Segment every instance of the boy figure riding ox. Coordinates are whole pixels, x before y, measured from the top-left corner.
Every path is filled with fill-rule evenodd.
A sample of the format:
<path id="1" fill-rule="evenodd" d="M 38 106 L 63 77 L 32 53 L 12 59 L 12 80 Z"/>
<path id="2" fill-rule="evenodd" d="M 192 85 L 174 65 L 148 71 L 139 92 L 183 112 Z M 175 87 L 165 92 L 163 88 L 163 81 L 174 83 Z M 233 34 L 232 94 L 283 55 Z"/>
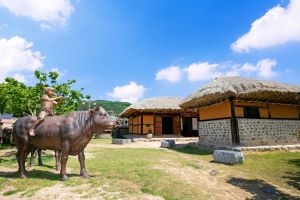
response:
<path id="1" fill-rule="evenodd" d="M 29 130 L 29 135 L 31 136 L 35 136 L 34 129 L 41 123 L 42 123 L 47 116 L 53 116 L 54 114 L 54 110 L 53 112 L 54 105 L 60 104 L 63 97 L 61 96 L 54 98 L 52 98 L 54 94 L 54 88 L 50 87 L 45 87 L 44 89 L 44 93 L 41 98 L 41 110 L 38 116 L 38 118 L 37 120 Z"/>

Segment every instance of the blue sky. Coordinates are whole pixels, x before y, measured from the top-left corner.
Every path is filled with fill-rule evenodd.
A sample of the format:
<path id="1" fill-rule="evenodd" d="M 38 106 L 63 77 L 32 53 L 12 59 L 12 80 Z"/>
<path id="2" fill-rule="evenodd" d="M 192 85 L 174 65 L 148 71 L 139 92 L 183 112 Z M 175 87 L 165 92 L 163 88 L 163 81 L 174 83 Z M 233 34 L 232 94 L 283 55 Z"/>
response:
<path id="1" fill-rule="evenodd" d="M 256 0 L 227 1 L 211 0 L 191 0 L 187 1 L 179 0 L 103 0 L 99 1 L 85 0 L 45 0 L 41 1 L 29 0 L 14 0 L 8 1 L 0 0 L 0 82 L 6 76 L 12 76 L 28 84 L 32 83 L 32 74 L 35 69 L 45 71 L 58 70 L 62 75 L 61 80 L 73 79 L 77 80 L 76 88 L 85 88 L 84 93 L 91 95 L 93 99 L 104 99 L 128 101 L 132 102 L 145 98 L 157 96 L 185 96 L 217 77 L 235 75 L 284 82 L 299 85 L 300 61 L 299 55 L 300 49 L 300 4 L 298 0 L 270 0 L 266 1 Z"/>

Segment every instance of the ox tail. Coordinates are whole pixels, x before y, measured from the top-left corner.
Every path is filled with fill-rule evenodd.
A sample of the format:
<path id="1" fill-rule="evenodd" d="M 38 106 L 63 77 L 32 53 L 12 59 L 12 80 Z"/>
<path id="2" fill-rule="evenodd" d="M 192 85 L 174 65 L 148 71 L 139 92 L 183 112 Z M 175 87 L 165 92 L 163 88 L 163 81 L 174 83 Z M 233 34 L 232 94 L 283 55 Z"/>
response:
<path id="1" fill-rule="evenodd" d="M 13 132 L 15 140 L 16 147 L 19 148 L 17 147 L 21 144 L 19 143 L 23 143 L 27 141 L 28 141 L 28 131 L 29 129 L 34 123 L 37 119 L 35 116 L 24 116 L 26 117 L 19 118 L 14 124 L 13 128 Z"/>

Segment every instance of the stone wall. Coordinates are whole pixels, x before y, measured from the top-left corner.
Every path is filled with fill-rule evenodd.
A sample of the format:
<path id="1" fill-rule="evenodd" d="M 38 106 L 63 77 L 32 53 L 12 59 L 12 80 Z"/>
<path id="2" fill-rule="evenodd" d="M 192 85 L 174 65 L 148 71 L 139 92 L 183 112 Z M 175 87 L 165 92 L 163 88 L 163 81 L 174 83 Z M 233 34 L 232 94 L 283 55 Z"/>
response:
<path id="1" fill-rule="evenodd" d="M 198 124 L 199 126 L 199 144 L 202 145 L 210 146 L 212 145 L 216 146 L 223 145 L 231 145 L 232 143 L 231 132 L 231 128 L 230 119 L 223 119 L 221 120 L 200 121 Z"/>
<path id="2" fill-rule="evenodd" d="M 275 145 L 296 144 L 299 142 L 295 134 L 300 130 L 300 120 L 290 120 L 268 119 L 253 119 L 239 118 L 238 123 L 240 139 L 240 146 L 247 146 L 270 145 Z"/>

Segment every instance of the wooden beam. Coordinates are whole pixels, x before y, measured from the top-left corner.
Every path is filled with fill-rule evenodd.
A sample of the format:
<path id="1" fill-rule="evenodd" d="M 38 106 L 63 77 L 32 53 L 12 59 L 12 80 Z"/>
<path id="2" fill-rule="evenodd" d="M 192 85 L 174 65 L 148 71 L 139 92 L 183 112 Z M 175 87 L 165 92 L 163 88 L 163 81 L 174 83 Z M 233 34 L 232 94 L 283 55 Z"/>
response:
<path id="1" fill-rule="evenodd" d="M 238 127 L 238 123 L 235 112 L 234 99 L 232 98 L 230 99 L 231 115 L 231 121 L 230 119 L 231 127 L 232 143 L 234 145 L 239 145 L 240 143 L 239 132 Z"/>

